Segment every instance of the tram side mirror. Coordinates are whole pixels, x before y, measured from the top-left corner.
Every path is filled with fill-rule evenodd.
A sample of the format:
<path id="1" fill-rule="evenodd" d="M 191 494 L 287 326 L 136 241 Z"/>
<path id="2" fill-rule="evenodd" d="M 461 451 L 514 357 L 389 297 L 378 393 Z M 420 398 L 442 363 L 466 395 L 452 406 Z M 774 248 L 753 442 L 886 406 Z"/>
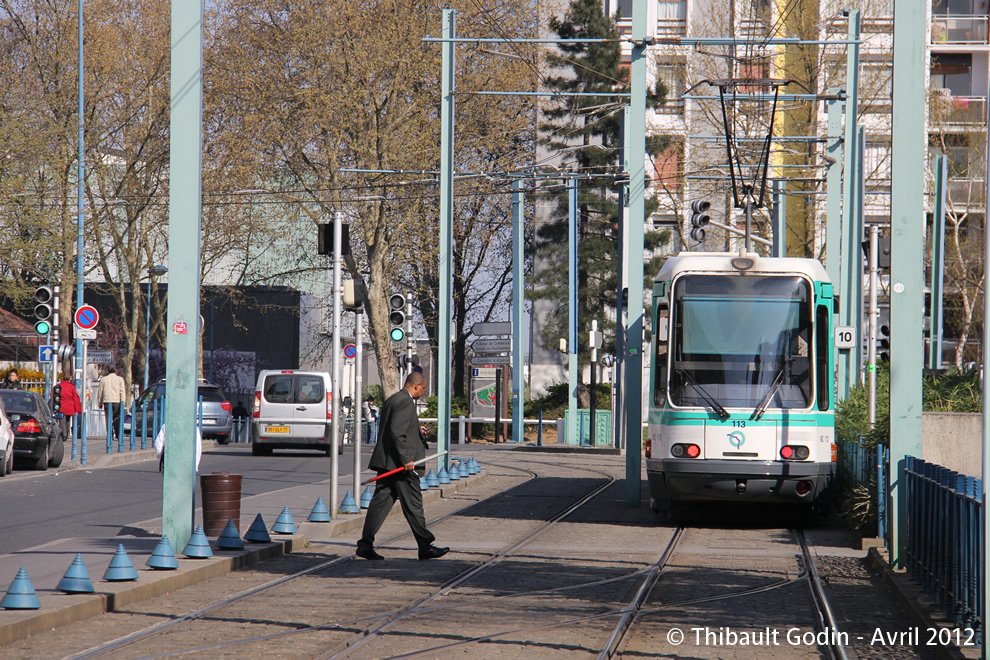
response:
<path id="1" fill-rule="evenodd" d="M 668 340 L 668 316 L 660 316 L 658 319 L 656 333 L 658 342 L 666 343 Z"/>

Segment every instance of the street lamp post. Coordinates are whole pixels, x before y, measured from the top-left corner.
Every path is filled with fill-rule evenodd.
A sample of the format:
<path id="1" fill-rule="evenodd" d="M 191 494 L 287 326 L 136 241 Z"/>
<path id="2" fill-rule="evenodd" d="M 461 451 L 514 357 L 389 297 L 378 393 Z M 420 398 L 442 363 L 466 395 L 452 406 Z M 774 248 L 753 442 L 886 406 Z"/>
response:
<path id="1" fill-rule="evenodd" d="M 149 383 L 150 334 L 151 307 L 152 295 L 152 288 L 154 284 L 154 278 L 162 275 L 167 272 L 167 267 L 160 265 L 155 265 L 148 269 L 149 281 L 149 286 L 147 307 L 146 320 L 145 354 L 144 367 L 144 386 L 142 391 L 147 390 Z"/>

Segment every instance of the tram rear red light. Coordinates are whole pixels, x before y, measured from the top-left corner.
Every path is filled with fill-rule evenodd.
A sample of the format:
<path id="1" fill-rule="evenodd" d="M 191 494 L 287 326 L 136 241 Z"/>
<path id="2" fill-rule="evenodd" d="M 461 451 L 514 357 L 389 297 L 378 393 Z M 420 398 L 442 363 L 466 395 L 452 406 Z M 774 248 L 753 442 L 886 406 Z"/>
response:
<path id="1" fill-rule="evenodd" d="M 811 491 L 811 482 L 802 480 L 797 483 L 795 487 L 796 492 L 800 495 L 804 495 Z"/>
<path id="2" fill-rule="evenodd" d="M 646 458 L 651 458 L 652 454 L 652 440 L 648 439 L 644 441 L 644 451 Z"/>
<path id="3" fill-rule="evenodd" d="M 793 455 L 793 447 L 784 445 L 780 451 L 780 456 L 785 459 L 790 459 Z"/>
<path id="4" fill-rule="evenodd" d="M 784 445 L 780 451 L 780 456 L 785 460 L 805 460 L 810 456 L 810 451 L 807 446 L 799 445 Z"/>
<path id="5" fill-rule="evenodd" d="M 697 458 L 700 454 L 700 447 L 693 444 L 689 444 L 686 448 L 687 455 L 692 458 Z"/>
<path id="6" fill-rule="evenodd" d="M 837 444 L 833 443 L 832 445 L 831 443 L 831 462 L 833 463 L 837 462 Z"/>

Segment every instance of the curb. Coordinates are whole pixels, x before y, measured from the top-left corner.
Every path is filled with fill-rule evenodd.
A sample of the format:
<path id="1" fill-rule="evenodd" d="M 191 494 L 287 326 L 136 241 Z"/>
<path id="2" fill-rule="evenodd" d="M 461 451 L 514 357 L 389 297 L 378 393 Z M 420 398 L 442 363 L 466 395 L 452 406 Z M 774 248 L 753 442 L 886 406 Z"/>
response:
<path id="1" fill-rule="evenodd" d="M 523 445 L 510 448 L 516 451 L 543 452 L 550 453 L 586 453 L 608 455 L 619 455 L 622 453 L 620 449 L 613 447 L 595 447 L 575 445 L 558 444 L 556 445 L 545 445 L 541 446 L 529 445 Z"/>
<path id="2" fill-rule="evenodd" d="M 898 572 L 891 568 L 880 548 L 870 547 L 867 554 L 868 561 L 880 574 L 903 611 L 914 625 L 922 629 L 946 627 L 947 623 L 942 619 L 936 620 L 933 609 L 925 604 L 931 602 L 916 584 L 912 582 L 906 573 Z M 923 647 L 931 650 L 939 660 L 972 660 L 979 657 L 979 647 L 973 647 L 974 655 L 967 655 L 955 644 Z"/>
<path id="3" fill-rule="evenodd" d="M 253 565 L 262 561 L 285 555 L 297 548 L 304 548 L 312 544 L 304 534 L 298 533 L 234 552 L 213 549 L 217 553 L 224 553 L 208 559 L 191 559 L 179 557 L 179 569 L 166 572 L 141 567 L 138 571 L 139 579 L 153 577 L 145 582 L 101 582 L 96 586 L 101 590 L 95 594 L 76 595 L 62 594 L 53 589 L 39 589 L 38 594 L 42 606 L 40 610 L 0 610 L 0 619 L 14 619 L 0 624 L 0 647 L 59 626 L 83 620 L 103 613 L 114 612 L 132 604 L 203 582 Z M 448 497 L 470 485 L 487 480 L 487 471 L 483 471 L 441 488 L 423 492 L 424 504 Z M 359 514 L 336 514 L 343 517 L 334 519 L 329 530 L 329 538 L 340 536 L 363 527 L 365 513 Z M 387 517 L 401 515 L 401 504 L 397 502 Z M 305 521 L 300 525 L 314 530 L 328 523 L 310 523 Z"/>

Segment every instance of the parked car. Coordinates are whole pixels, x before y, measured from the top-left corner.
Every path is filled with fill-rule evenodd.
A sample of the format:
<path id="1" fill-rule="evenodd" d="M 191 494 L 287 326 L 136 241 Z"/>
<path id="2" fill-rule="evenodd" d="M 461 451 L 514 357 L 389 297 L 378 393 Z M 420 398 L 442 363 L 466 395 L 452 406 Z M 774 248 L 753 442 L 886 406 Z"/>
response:
<path id="1" fill-rule="evenodd" d="M 12 472 L 13 468 L 13 452 L 14 434 L 12 425 L 6 413 L 2 399 L 0 399 L 0 477 Z"/>
<path id="2" fill-rule="evenodd" d="M 202 434 L 204 438 L 214 438 L 220 444 L 229 444 L 233 422 L 231 404 L 220 388 L 200 379 L 198 386 L 198 400 L 202 398 Z M 148 428 L 147 435 L 151 436 L 154 423 L 154 403 L 158 401 L 159 425 L 163 423 L 162 415 L 165 396 L 165 380 L 163 379 L 144 391 L 136 401 L 135 412 L 137 423 L 136 431 L 140 433 L 143 428 Z M 132 422 L 130 411 L 126 411 L 124 421 L 124 431 L 129 434 Z M 142 407 L 146 420 L 142 426 Z M 197 406 L 197 416 L 199 411 Z"/>
<path id="3" fill-rule="evenodd" d="M 64 444 L 59 423 L 41 395 L 32 391 L 0 390 L 0 396 L 14 431 L 13 453 L 14 457 L 28 459 L 34 462 L 36 469 L 46 470 L 50 467 L 60 467 L 64 456 Z"/>
<path id="4" fill-rule="evenodd" d="M 266 370 L 260 372 L 255 390 L 255 396 L 252 412 L 252 454 L 257 455 L 270 455 L 275 448 L 314 449 L 332 454 L 331 427 L 331 408 L 332 394 L 330 376 L 327 372 L 288 370 Z M 338 441 L 338 454 L 343 454 L 343 443 Z"/>

